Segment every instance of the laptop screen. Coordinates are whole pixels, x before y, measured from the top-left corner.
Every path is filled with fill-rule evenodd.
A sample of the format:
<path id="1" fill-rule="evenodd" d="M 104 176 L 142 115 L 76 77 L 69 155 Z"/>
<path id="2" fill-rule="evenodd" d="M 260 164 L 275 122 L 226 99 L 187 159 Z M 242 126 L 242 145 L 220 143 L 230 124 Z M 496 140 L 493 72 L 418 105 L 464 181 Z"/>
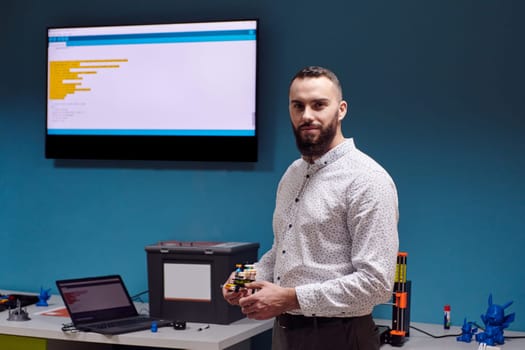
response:
<path id="1" fill-rule="evenodd" d="M 137 312 L 119 274 L 110 276 L 94 277 L 78 279 L 61 280 L 56 282 L 58 289 L 67 308 L 72 320 L 75 325 L 115 319 L 119 318 L 136 316 Z"/>

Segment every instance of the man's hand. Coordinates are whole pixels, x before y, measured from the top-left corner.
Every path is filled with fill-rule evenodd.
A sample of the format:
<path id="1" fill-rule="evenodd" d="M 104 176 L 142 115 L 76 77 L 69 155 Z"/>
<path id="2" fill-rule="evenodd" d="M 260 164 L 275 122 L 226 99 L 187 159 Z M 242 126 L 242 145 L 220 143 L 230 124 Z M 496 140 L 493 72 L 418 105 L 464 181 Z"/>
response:
<path id="1" fill-rule="evenodd" d="M 243 288 L 236 292 L 228 290 L 226 286 L 228 284 L 233 283 L 235 275 L 235 271 L 233 272 L 232 272 L 228 279 L 224 284 L 222 288 L 222 291 L 224 299 L 231 305 L 239 305 L 239 299 L 247 294 L 248 292 L 246 288 Z"/>
<path id="2" fill-rule="evenodd" d="M 290 310 L 299 309 L 299 305 L 294 288 L 284 288 L 269 282 L 263 281 L 259 282 L 254 282 L 246 284 L 245 287 L 249 289 L 254 289 L 258 291 L 252 294 L 248 294 L 240 297 L 237 301 L 241 307 L 241 311 L 250 319 L 263 320 L 272 318 Z"/>

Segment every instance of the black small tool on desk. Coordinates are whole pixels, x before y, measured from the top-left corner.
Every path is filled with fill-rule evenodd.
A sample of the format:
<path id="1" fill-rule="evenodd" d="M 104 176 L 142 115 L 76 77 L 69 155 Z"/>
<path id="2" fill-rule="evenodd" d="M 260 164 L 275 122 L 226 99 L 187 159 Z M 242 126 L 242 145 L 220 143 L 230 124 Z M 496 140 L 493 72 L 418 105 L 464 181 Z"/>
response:
<path id="1" fill-rule="evenodd" d="M 0 311 L 3 311 L 7 309 L 14 309 L 18 307 L 18 301 L 20 302 L 20 306 L 22 307 L 34 304 L 38 302 L 40 298 L 36 295 L 26 294 L 11 294 L 1 295 L 0 293 Z"/>

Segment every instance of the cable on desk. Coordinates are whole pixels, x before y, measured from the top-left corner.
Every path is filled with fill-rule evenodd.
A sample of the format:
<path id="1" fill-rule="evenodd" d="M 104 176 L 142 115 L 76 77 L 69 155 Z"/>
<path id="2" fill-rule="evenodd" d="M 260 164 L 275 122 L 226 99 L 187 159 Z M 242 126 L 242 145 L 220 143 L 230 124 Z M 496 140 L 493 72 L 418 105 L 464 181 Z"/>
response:
<path id="1" fill-rule="evenodd" d="M 439 338 L 452 337 L 456 337 L 461 336 L 461 333 L 457 334 L 436 335 L 435 335 L 418 328 L 411 325 L 410 328 L 414 329 L 420 332 L 433 338 Z"/>
<path id="2" fill-rule="evenodd" d="M 149 293 L 149 290 L 146 290 L 132 296 L 131 295 L 131 299 L 132 301 L 141 303 L 140 310 L 137 312 L 142 315 L 149 315 L 149 307 L 148 303 L 144 302 L 141 297 L 143 295 Z"/>
<path id="3" fill-rule="evenodd" d="M 141 296 L 145 294 L 149 293 L 149 290 L 144 290 L 146 291 L 143 291 L 139 293 L 132 296 L 131 297 L 132 300 L 137 301 L 142 301 L 140 297 Z"/>
<path id="4" fill-rule="evenodd" d="M 61 329 L 64 333 L 73 333 L 78 332 L 78 329 L 72 324 L 74 323 L 63 323 Z"/>
<path id="5" fill-rule="evenodd" d="M 411 328 L 420 332 L 433 338 L 438 338 L 453 337 L 457 337 L 462 335 L 461 333 L 457 334 L 436 335 L 434 335 L 430 333 L 411 325 L 410 328 Z M 525 339 L 525 336 L 504 336 L 505 339 Z M 485 330 L 484 329 L 484 328 L 475 323 L 471 323 L 475 326 L 479 329 Z"/>

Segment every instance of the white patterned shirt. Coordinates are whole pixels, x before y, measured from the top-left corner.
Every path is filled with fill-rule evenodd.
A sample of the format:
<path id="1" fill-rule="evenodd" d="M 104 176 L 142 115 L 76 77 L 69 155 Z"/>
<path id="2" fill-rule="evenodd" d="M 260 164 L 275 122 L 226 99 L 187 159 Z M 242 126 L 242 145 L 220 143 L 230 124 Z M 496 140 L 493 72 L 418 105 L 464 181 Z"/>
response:
<path id="1" fill-rule="evenodd" d="M 265 254 L 256 265 L 258 280 L 266 280 L 283 287 L 295 287 L 300 309 L 290 312 L 307 316 L 348 317 L 370 314 L 374 306 L 387 301 L 391 298 L 398 250 L 398 204 L 396 187 L 388 173 L 371 158 L 356 148 L 352 139 L 347 139 L 311 164 L 301 159 L 292 162 L 279 183 L 273 219 L 274 240 L 272 248 Z"/>

